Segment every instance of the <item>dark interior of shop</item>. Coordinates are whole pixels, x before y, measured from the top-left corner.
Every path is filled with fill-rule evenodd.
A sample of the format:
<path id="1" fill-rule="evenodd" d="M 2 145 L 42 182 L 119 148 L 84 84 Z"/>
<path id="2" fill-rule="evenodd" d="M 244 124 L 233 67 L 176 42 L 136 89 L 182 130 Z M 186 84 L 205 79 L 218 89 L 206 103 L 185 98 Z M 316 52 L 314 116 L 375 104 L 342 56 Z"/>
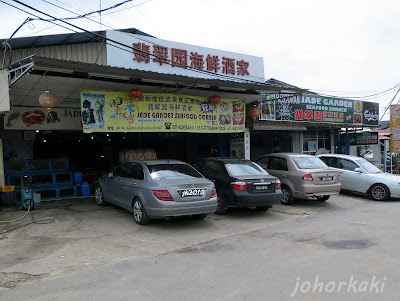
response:
<path id="1" fill-rule="evenodd" d="M 96 170 L 107 171 L 118 165 L 121 160 L 120 154 L 129 151 L 134 151 L 153 152 L 158 159 L 178 159 L 189 163 L 198 158 L 213 156 L 228 156 L 229 152 L 229 134 L 162 133 L 101 133 L 85 134 L 75 131 L 50 131 L 37 132 L 32 145 L 33 155 L 33 159 L 65 158 L 69 158 L 71 170 L 76 171 L 87 171 Z"/>

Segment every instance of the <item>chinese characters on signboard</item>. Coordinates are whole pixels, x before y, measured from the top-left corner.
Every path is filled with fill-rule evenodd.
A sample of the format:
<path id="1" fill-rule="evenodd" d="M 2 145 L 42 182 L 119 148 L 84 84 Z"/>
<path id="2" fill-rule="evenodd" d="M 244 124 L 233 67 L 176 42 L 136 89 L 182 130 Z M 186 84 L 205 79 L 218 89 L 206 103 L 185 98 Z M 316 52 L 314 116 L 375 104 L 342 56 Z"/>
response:
<path id="1" fill-rule="evenodd" d="M 264 73 L 263 58 L 192 45 L 175 42 L 137 35 L 127 35 L 121 32 L 115 31 L 107 31 L 107 37 L 110 39 L 107 43 L 107 61 L 108 65 L 167 74 L 181 75 L 199 78 L 214 79 L 218 79 L 243 82 L 248 81 L 264 83 Z M 123 49 L 112 41 L 117 41 L 131 47 L 131 50 Z"/>
<path id="2" fill-rule="evenodd" d="M 167 94 L 145 94 L 139 99 L 130 99 L 128 93 L 91 91 L 81 91 L 83 132 L 182 132 L 217 133 L 244 132 L 245 124 L 245 100 L 224 99 L 217 105 L 208 104 L 207 98 L 194 96 Z"/>
<path id="3" fill-rule="evenodd" d="M 395 153 L 400 153 L 400 105 L 391 105 L 390 108 L 390 131 L 391 135 L 390 146 L 390 152 Z"/>
<path id="4" fill-rule="evenodd" d="M 241 76 L 250 75 L 249 70 L 249 62 L 243 60 L 237 61 L 233 58 L 222 56 L 208 54 L 206 56 L 197 52 L 190 52 L 185 49 L 170 48 L 158 45 L 152 45 L 139 42 L 137 43 L 133 43 L 133 52 L 134 56 L 133 60 L 139 63 L 143 62 L 147 64 L 152 62 L 159 63 L 160 66 L 164 64 L 170 65 L 173 67 L 186 68 L 190 67 L 200 70 L 205 70 L 217 73 L 221 70 L 223 74 L 239 75 Z"/>
<path id="5" fill-rule="evenodd" d="M 260 120 L 298 121 L 309 122 L 339 123 L 343 124 L 366 125 L 378 125 L 379 113 L 379 107 L 377 103 L 373 103 L 360 101 L 356 101 L 344 99 L 322 97 L 317 95 L 303 95 L 281 94 L 268 94 L 260 103 L 260 107 L 261 111 Z"/>

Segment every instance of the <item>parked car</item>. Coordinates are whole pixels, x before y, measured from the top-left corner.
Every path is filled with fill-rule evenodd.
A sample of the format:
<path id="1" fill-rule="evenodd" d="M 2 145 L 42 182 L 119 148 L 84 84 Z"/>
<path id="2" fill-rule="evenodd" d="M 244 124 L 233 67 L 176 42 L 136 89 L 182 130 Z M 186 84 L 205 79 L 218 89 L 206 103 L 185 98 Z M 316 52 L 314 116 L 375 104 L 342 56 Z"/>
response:
<path id="1" fill-rule="evenodd" d="M 200 219 L 204 219 L 208 213 L 214 213 L 217 207 L 217 199 L 216 190 L 213 182 L 204 177 L 190 165 L 181 161 L 175 160 L 144 160 L 142 161 L 128 161 L 121 164 L 113 171 L 99 179 L 95 191 L 95 199 L 99 205 L 103 205 L 107 202 L 112 203 L 132 212 L 136 223 L 142 225 L 148 223 L 152 219 L 160 219 L 175 216 L 180 216 L 191 215 L 195 218 Z"/>
<path id="2" fill-rule="evenodd" d="M 318 156 L 321 159 L 329 166 L 340 170 L 341 176 L 342 189 L 358 193 L 366 194 L 374 200 L 381 201 L 387 200 L 391 197 L 396 198 L 400 198 L 400 176 L 383 172 L 374 165 L 363 158 L 355 156 L 336 154 L 326 154 Z"/>
<path id="3" fill-rule="evenodd" d="M 287 205 L 292 204 L 296 198 L 308 198 L 313 197 L 320 201 L 325 201 L 329 199 L 330 195 L 339 194 L 341 187 L 339 171 L 330 168 L 318 158 L 314 156 L 305 154 L 285 153 L 273 153 L 262 156 L 255 161 L 267 171 L 271 174 L 279 178 L 282 184 L 282 198 L 281 203 Z"/>
<path id="4" fill-rule="evenodd" d="M 265 171 L 257 164 L 249 160 L 233 158 L 206 158 L 195 161 L 192 165 L 206 177 L 214 182 L 216 187 L 218 198 L 218 206 L 215 214 L 223 214 L 227 212 L 228 207 L 255 207 L 261 211 L 267 211 L 272 205 L 280 203 L 281 195 L 281 188 L 279 179 L 269 174 Z"/>

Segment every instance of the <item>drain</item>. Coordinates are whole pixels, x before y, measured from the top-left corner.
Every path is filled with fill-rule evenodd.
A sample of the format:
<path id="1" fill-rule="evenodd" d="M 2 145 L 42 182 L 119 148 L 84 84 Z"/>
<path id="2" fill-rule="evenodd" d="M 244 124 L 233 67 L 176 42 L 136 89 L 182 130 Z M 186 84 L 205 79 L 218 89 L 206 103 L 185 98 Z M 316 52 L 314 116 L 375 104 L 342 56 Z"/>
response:
<path id="1" fill-rule="evenodd" d="M 338 241 L 324 242 L 324 245 L 329 248 L 338 249 L 364 249 L 369 247 L 374 244 L 372 243 L 368 240 L 341 240 L 343 241 Z"/>

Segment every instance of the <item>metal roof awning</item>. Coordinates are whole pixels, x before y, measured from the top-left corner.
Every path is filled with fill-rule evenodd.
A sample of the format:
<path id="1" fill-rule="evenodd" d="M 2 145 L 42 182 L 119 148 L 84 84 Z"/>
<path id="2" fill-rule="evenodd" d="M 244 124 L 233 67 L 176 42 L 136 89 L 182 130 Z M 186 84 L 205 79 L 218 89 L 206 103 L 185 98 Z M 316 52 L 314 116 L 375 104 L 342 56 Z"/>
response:
<path id="1" fill-rule="evenodd" d="M 295 87 L 281 86 L 274 84 L 268 84 L 241 82 L 207 79 L 195 78 L 171 74 L 162 74 L 155 72 L 144 71 L 136 69 L 129 69 L 75 61 L 36 56 L 32 56 L 31 59 L 33 61 L 35 70 L 45 72 L 49 75 L 61 74 L 65 76 L 96 78 L 101 79 L 112 80 L 129 83 L 140 84 L 152 83 L 161 84 L 168 86 L 176 87 L 176 85 L 189 85 L 195 88 L 211 90 L 218 92 L 229 91 L 233 91 L 242 92 L 242 94 L 252 94 L 262 92 L 281 93 L 283 89 L 286 92 L 299 93 L 305 90 Z M 286 90 L 291 89 L 291 91 Z"/>
<path id="2" fill-rule="evenodd" d="M 37 106 L 37 100 L 42 91 L 49 90 L 57 95 L 59 107 L 80 107 L 80 90 L 92 90 L 116 92 L 127 92 L 131 89 L 139 88 L 145 93 L 169 93 L 187 95 L 196 95 L 204 97 L 217 93 L 223 98 L 240 99 L 246 99 L 246 103 L 251 103 L 260 99 L 260 93 L 286 93 L 291 92 L 295 94 L 301 93 L 302 89 L 292 89 L 288 92 L 287 86 L 271 85 L 252 82 L 238 82 L 210 79 L 195 78 L 179 75 L 167 74 L 115 67 L 92 63 L 86 63 L 75 61 L 33 55 L 12 64 L 8 67 L 9 71 L 14 70 L 12 85 L 13 105 L 18 106 Z M 18 74 L 16 70 L 25 70 Z"/>

